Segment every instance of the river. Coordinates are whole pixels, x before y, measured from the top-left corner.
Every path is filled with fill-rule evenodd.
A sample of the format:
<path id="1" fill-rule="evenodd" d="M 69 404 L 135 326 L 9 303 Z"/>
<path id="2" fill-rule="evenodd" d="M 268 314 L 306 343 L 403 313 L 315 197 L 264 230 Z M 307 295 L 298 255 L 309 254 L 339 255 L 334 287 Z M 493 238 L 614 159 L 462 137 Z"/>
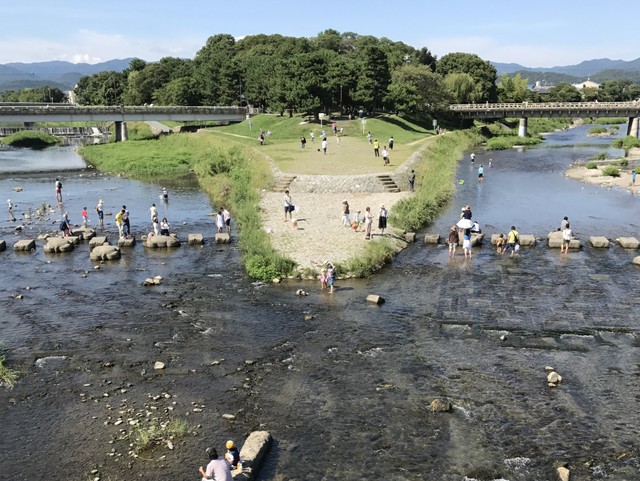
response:
<path id="1" fill-rule="evenodd" d="M 56 479 L 91 479 L 93 469 L 104 479 L 195 479 L 207 444 L 221 448 L 228 437 L 240 442 L 252 430 L 267 429 L 276 442 L 258 479 L 262 481 L 371 479 L 416 480 L 505 479 L 511 481 L 555 479 L 555 463 L 567 462 L 574 480 L 638 480 L 637 436 L 640 364 L 637 321 L 640 272 L 630 262 L 637 253 L 614 246 L 602 251 L 587 246 L 589 235 L 637 236 L 637 198 L 627 192 L 586 185 L 567 179 L 562 172 L 572 162 L 609 150 L 610 139 L 588 139 L 586 126 L 552 134 L 541 147 L 500 152 L 478 152 L 473 167 L 467 157 L 460 162 L 455 196 L 446 212 L 426 231 L 444 234 L 459 217 L 460 206 L 470 204 L 485 233 L 506 232 L 513 223 L 521 233 L 545 237 L 566 214 L 585 248 L 563 256 L 543 244 L 523 249 L 517 257 L 499 256 L 487 245 L 474 251 L 473 260 L 449 260 L 445 248 L 416 243 L 401 253 L 381 274 L 366 280 L 339 281 L 333 296 L 321 291 L 315 283 L 290 281 L 276 286 L 252 283 L 242 272 L 237 245 L 184 247 L 172 252 L 155 252 L 136 246 L 119 261 L 94 269 L 85 244 L 69 255 L 0 253 L 3 275 L 0 281 L 0 339 L 4 340 L 9 365 L 22 373 L 13 391 L 0 390 L 0 414 L 3 430 L 0 458 L 0 480 L 23 480 L 56 472 Z M 53 178 L 63 177 L 66 210 L 76 219 L 85 203 L 91 208 L 101 196 L 111 211 L 126 202 L 131 208 L 134 233 L 148 230 L 147 209 L 162 187 L 82 170 L 53 171 L 49 174 L 11 174 L 0 178 L 0 189 L 17 204 L 17 215 L 53 199 Z M 159 446 L 144 459 L 133 459 L 117 416 L 151 417 L 181 415 L 193 428 L 174 450 Z M 183 239 L 189 232 L 213 233 L 209 200 L 186 181 L 170 186 L 170 203 L 162 208 Z M 16 237 L 12 222 L 2 222 L 2 238 L 8 241 L 57 226 L 59 210 Z M 557 388 L 547 388 L 545 366 L 552 366 L 565 378 Z M 434 398 L 448 399 L 453 407 L 450 413 L 431 412 L 430 403 Z M 383 295 L 387 303 L 377 307 L 363 301 L 369 292 Z M 150 288 L 141 286 L 145 277 L 163 275 L 163 285 Z M 41 368 L 34 361 L 48 356 L 60 356 Z M 477 167 L 484 162 L 485 182 L 477 183 Z M 166 362 L 166 370 L 153 371 L 155 360 Z M 106 231 L 116 232 L 109 216 Z M 295 296 L 298 287 L 311 295 Z"/>

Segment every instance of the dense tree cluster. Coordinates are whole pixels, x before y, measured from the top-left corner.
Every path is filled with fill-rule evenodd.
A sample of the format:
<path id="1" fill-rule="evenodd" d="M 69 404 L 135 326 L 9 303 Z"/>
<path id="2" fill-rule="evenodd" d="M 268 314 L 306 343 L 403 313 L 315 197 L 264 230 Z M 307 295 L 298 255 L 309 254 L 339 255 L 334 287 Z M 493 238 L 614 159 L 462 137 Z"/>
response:
<path id="1" fill-rule="evenodd" d="M 84 105 L 145 105 L 250 105 L 278 113 L 291 112 L 314 114 L 325 111 L 356 112 L 360 110 L 402 112 L 417 116 L 428 116 L 445 108 L 452 101 L 496 101 L 496 70 L 491 64 L 472 54 L 460 53 L 449 54 L 438 60 L 425 48 L 419 49 L 383 38 L 327 30 L 312 38 L 287 37 L 279 35 L 253 35 L 237 40 L 230 35 L 222 34 L 211 36 L 193 59 L 164 58 L 158 62 L 148 63 L 137 59 L 123 72 L 105 72 L 81 78 L 75 90 L 77 101 Z"/>
<path id="2" fill-rule="evenodd" d="M 19 102 L 42 103 L 58 103 L 66 101 L 66 97 L 64 92 L 58 88 L 43 86 L 45 87 L 31 88 L 27 88 L 17 91 L 8 91 L 0 93 L 0 101 L 5 102 Z"/>

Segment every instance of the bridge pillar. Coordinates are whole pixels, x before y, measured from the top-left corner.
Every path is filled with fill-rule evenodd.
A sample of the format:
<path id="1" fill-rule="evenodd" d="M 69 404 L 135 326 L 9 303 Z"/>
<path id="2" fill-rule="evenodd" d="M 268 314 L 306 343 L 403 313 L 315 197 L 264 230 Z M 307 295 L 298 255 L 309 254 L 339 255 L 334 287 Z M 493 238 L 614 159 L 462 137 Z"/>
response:
<path id="1" fill-rule="evenodd" d="M 629 120 L 627 131 L 627 135 L 629 136 L 633 136 L 634 138 L 638 138 L 639 136 L 639 118 L 637 117 L 630 117 Z"/>
<path id="2" fill-rule="evenodd" d="M 521 137 L 526 137 L 527 135 L 528 118 L 524 117 L 520 118 L 519 125 L 518 136 Z"/>
<path id="3" fill-rule="evenodd" d="M 127 126 L 126 122 L 122 121 L 115 121 L 115 138 L 116 142 L 122 142 L 127 140 L 128 138 Z"/>

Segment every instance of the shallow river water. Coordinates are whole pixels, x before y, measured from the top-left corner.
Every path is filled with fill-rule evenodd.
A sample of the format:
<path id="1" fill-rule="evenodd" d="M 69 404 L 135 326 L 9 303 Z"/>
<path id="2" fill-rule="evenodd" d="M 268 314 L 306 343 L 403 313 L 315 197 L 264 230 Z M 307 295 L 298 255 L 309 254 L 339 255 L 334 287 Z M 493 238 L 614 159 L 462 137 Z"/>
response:
<path id="1" fill-rule="evenodd" d="M 1 233 L 10 249 L 0 255 L 0 339 L 4 339 L 8 364 L 22 373 L 13 391 L 0 390 L 1 439 L 0 480 L 27 480 L 54 472 L 52 479 L 92 479 L 92 469 L 105 479 L 195 479 L 207 444 L 221 448 L 228 437 L 240 442 L 251 430 L 268 429 L 276 441 L 258 480 L 343 480 L 347 479 L 430 480 L 500 479 L 512 481 L 556 479 L 555 463 L 567 462 L 574 480 L 640 480 L 637 439 L 640 363 L 638 324 L 640 271 L 630 263 L 637 253 L 614 246 L 600 251 L 587 246 L 589 235 L 638 236 L 638 199 L 627 192 L 589 186 L 563 177 L 569 163 L 607 150 L 610 139 L 588 139 L 586 126 L 551 135 L 543 146 L 521 151 L 478 153 L 473 167 L 467 157 L 460 162 L 456 195 L 443 217 L 424 231 L 445 233 L 467 203 L 487 234 L 507 231 L 513 223 L 521 233 L 545 237 L 566 214 L 585 246 L 564 256 L 540 243 L 515 257 L 497 256 L 487 243 L 469 261 L 448 259 L 445 248 L 416 243 L 401 253 L 391 266 L 369 280 L 340 281 L 333 296 L 321 291 L 316 283 L 291 281 L 278 285 L 254 284 L 243 275 L 237 245 L 188 247 L 169 252 L 149 251 L 138 244 L 118 261 L 95 270 L 84 244 L 68 255 L 18 254 L 10 250 L 14 240 L 57 228 L 58 211 L 14 234 L 14 224 L 3 220 Z M 147 210 L 163 186 L 98 175 L 91 171 L 54 172 L 50 175 L 8 175 L 0 180 L 0 190 L 17 203 L 16 215 L 53 199 L 53 177 L 62 175 L 66 208 L 76 223 L 84 203 L 91 209 L 101 196 L 109 209 L 128 203 L 136 235 L 149 230 Z M 114 422 L 120 411 L 139 408 L 185 417 L 194 428 L 172 451 L 158 446 L 142 459 L 129 456 L 127 442 Z M 194 185 L 170 185 L 170 204 L 160 206 L 183 239 L 192 231 L 212 235 L 211 205 Z M 557 388 L 547 388 L 545 369 L 550 364 L 565 378 Z M 454 408 L 448 413 L 431 412 L 430 405 L 434 398 L 450 400 Z M 385 296 L 386 304 L 374 307 L 363 300 L 369 292 Z M 163 275 L 163 284 L 152 288 L 141 286 L 145 277 Z M 161 406 L 149 407 L 150 399 L 165 393 L 170 396 Z M 477 167 L 484 162 L 485 183 L 477 183 Z M 153 371 L 156 360 L 166 362 L 166 370 Z M 40 368 L 35 360 L 57 355 Z M 107 232 L 115 233 L 112 217 L 107 217 Z M 296 297 L 297 288 L 305 288 L 310 296 Z M 221 417 L 227 413 L 237 416 L 231 422 Z"/>

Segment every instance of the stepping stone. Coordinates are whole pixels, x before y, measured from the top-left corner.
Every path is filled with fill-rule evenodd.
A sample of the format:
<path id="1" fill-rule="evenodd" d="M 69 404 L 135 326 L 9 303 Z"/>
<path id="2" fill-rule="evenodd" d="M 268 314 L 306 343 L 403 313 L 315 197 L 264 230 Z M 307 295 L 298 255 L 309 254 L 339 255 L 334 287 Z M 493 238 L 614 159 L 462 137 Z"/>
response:
<path id="1" fill-rule="evenodd" d="M 24 240 L 19 240 L 15 243 L 13 247 L 14 251 L 34 251 L 36 248 L 36 244 L 35 240 L 31 239 L 32 240 L 22 239 Z"/>
<path id="2" fill-rule="evenodd" d="M 50 253 L 54 253 L 71 252 L 74 248 L 74 244 L 63 237 L 50 237 L 44 247 L 44 252 Z"/>
<path id="3" fill-rule="evenodd" d="M 83 240 L 91 240 L 96 234 L 95 230 L 87 227 L 81 227 L 77 228 L 71 229 L 71 235 L 80 237 Z"/>
<path id="4" fill-rule="evenodd" d="M 620 244 L 620 246 L 626 249 L 638 249 L 640 246 L 640 242 L 634 237 L 621 237 L 615 240 Z"/>
<path id="5" fill-rule="evenodd" d="M 91 250 L 96 247 L 101 245 L 108 244 L 108 237 L 106 236 L 94 236 L 89 242 L 89 246 L 90 250 Z"/>
<path id="6" fill-rule="evenodd" d="M 90 253 L 90 260 L 97 261 L 116 260 L 121 258 L 121 252 L 119 247 L 108 245 L 101 245 L 95 247 Z"/>
<path id="7" fill-rule="evenodd" d="M 223 244 L 230 243 L 230 235 L 227 233 L 216 233 L 214 237 L 214 240 L 216 244 Z"/>
<path id="8" fill-rule="evenodd" d="M 424 238 L 424 243 L 427 244 L 439 244 L 440 240 L 440 235 L 436 233 L 427 233 Z"/>
<path id="9" fill-rule="evenodd" d="M 136 241 L 135 237 L 128 237 L 126 238 L 119 238 L 118 242 L 118 246 L 121 247 L 133 247 L 136 245 Z"/>
<path id="10" fill-rule="evenodd" d="M 147 239 L 144 245 L 151 248 L 173 248 L 181 246 L 179 239 L 177 237 L 160 235 L 156 236 L 155 235 L 147 238 Z"/>
<path id="11" fill-rule="evenodd" d="M 188 245 L 200 245 L 204 244 L 204 235 L 199 233 L 197 234 L 189 234 L 188 237 Z"/>
<path id="12" fill-rule="evenodd" d="M 602 236 L 591 236 L 589 240 L 592 247 L 599 248 L 608 248 L 609 246 L 609 241 L 606 237 Z"/>
<path id="13" fill-rule="evenodd" d="M 414 232 L 409 232 L 405 233 L 405 241 L 408 243 L 414 243 L 416 238 L 416 233 Z"/>

